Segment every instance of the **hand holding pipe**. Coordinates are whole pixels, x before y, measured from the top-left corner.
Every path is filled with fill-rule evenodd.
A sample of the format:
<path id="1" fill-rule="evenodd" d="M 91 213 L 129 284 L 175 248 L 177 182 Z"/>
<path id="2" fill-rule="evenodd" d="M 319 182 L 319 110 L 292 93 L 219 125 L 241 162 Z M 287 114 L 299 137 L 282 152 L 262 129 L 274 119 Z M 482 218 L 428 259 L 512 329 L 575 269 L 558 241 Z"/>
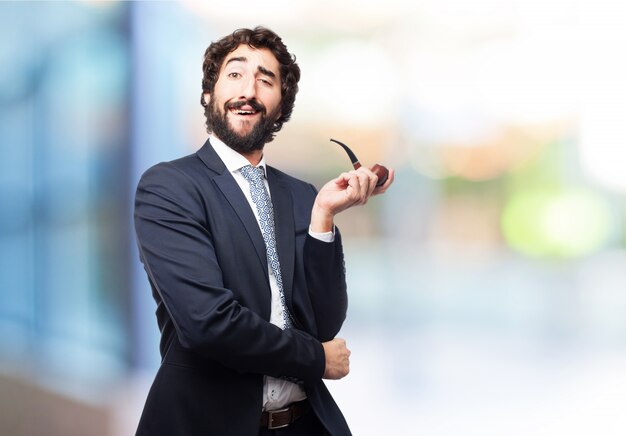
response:
<path id="1" fill-rule="evenodd" d="M 386 167 L 378 164 L 376 164 L 369 169 L 378 176 L 377 187 L 382 186 L 387 180 L 389 172 Z M 349 157 L 352 163 L 355 170 L 361 167 L 359 160 L 349 147 L 339 141 L 331 138 L 330 141 L 334 142 L 338 144 L 345 150 Z"/>

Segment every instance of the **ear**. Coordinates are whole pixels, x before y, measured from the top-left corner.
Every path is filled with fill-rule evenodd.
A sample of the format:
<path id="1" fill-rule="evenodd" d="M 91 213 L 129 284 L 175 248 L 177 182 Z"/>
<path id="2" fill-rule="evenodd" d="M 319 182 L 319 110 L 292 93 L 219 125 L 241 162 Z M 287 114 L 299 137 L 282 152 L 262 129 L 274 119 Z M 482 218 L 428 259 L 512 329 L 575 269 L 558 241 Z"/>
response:
<path id="1" fill-rule="evenodd" d="M 210 101 L 210 93 L 206 92 L 202 94 L 202 99 L 204 103 L 203 106 L 208 106 Z"/>

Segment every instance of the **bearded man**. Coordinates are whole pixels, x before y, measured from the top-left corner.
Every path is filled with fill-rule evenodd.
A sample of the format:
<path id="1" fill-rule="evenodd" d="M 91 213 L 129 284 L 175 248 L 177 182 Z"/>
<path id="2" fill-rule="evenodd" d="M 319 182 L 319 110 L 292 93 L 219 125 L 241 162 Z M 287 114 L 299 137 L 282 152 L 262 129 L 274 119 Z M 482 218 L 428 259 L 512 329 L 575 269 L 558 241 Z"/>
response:
<path id="1" fill-rule="evenodd" d="M 334 216 L 352 206 L 365 204 L 371 196 L 385 192 L 393 180 L 393 169 L 386 184 L 376 188 L 377 176 L 365 167 L 339 175 L 319 190 L 266 164 L 262 149 L 291 117 L 301 71 L 279 36 L 267 28 L 250 29 L 240 29 L 209 46 L 204 55 L 201 103 L 205 111 L 208 140 L 195 154 L 153 166 L 143 174 L 136 193 L 135 224 L 140 255 L 152 289 L 160 332 L 162 362 L 147 399 L 137 432 L 141 436 L 349 435 L 349 426 L 321 379 L 341 379 L 349 373 L 349 351 L 344 340 L 335 337 L 343 324 L 348 306 L 341 236 L 334 225 Z"/>

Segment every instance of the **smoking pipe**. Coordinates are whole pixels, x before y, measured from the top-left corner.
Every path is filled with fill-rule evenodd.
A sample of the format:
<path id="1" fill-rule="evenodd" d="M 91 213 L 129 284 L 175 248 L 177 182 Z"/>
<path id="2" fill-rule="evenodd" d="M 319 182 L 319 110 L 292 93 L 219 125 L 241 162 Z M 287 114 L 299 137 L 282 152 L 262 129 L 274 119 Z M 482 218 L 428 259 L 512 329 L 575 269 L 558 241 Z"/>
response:
<path id="1" fill-rule="evenodd" d="M 387 181 L 388 175 L 388 169 L 384 166 L 376 164 L 369 169 L 378 176 L 378 180 L 376 186 L 378 187 L 382 185 Z M 341 142 L 331 138 L 330 141 L 334 142 L 338 144 L 345 150 L 349 157 L 352 163 L 355 170 L 361 167 L 359 160 L 349 147 Z"/>

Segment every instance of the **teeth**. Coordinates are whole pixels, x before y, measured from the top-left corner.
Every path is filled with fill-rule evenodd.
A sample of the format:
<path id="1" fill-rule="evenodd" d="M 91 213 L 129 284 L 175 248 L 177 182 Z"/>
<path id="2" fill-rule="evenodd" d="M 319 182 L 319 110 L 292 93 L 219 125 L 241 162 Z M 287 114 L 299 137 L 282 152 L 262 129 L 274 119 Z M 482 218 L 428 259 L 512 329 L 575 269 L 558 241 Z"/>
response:
<path id="1" fill-rule="evenodd" d="M 254 111 L 248 111 L 235 109 L 234 112 L 237 114 L 242 114 L 244 115 L 257 113 Z"/>

